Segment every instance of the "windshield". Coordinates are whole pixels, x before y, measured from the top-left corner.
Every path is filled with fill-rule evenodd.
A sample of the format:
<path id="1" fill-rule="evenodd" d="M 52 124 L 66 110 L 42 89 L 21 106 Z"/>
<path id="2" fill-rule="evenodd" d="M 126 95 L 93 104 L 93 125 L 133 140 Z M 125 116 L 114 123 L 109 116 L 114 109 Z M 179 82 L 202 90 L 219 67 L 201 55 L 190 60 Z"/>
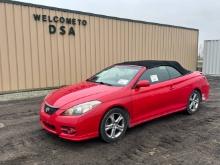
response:
<path id="1" fill-rule="evenodd" d="M 107 85 L 116 86 L 124 86 L 128 84 L 134 77 L 137 74 L 141 67 L 137 66 L 130 66 L 120 65 L 116 65 L 114 66 L 106 69 L 102 71 L 88 79 L 86 80 L 89 81 L 99 83 Z"/>

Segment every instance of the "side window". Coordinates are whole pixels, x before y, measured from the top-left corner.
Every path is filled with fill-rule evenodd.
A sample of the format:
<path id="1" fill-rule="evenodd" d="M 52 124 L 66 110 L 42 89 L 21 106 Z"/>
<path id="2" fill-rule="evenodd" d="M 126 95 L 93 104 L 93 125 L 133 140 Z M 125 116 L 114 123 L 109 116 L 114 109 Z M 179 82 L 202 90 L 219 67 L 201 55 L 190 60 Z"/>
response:
<path id="1" fill-rule="evenodd" d="M 171 79 L 176 78 L 182 76 L 182 75 L 179 71 L 172 67 L 168 66 L 166 66 L 167 69 L 169 73 Z"/>
<path id="2" fill-rule="evenodd" d="M 146 70 L 142 75 L 140 78 L 140 80 L 147 80 L 152 84 L 159 83 L 157 82 L 162 82 L 168 80 L 169 80 L 169 75 L 167 70 L 165 66 L 159 66 L 161 67 L 157 67 L 150 69 Z"/>

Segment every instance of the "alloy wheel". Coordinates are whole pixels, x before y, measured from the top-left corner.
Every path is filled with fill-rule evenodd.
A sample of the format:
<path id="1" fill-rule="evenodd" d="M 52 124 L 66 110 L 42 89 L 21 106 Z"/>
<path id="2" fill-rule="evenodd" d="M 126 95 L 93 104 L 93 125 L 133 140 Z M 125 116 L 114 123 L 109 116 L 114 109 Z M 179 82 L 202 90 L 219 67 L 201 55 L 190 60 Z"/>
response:
<path id="1" fill-rule="evenodd" d="M 200 98 L 199 94 L 196 92 L 195 92 L 190 96 L 189 105 L 189 110 L 192 112 L 194 112 L 198 109 Z"/>
<path id="2" fill-rule="evenodd" d="M 113 139 L 119 137 L 121 135 L 125 128 L 125 120 L 123 116 L 119 113 L 112 113 L 107 119 L 105 123 L 105 133 L 108 137 Z"/>

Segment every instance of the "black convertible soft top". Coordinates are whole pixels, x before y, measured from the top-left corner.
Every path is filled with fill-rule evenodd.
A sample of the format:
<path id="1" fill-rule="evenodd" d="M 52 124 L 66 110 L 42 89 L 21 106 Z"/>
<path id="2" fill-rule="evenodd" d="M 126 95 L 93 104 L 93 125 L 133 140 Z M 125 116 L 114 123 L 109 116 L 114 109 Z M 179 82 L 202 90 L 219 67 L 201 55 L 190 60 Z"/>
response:
<path id="1" fill-rule="evenodd" d="M 132 65 L 143 66 L 149 69 L 152 68 L 159 66 L 170 66 L 176 69 L 182 74 L 184 75 L 190 73 L 190 71 L 185 69 L 186 68 L 184 68 L 176 61 L 167 61 L 151 60 L 144 60 L 142 61 L 129 61 L 116 64 L 117 65 Z"/>

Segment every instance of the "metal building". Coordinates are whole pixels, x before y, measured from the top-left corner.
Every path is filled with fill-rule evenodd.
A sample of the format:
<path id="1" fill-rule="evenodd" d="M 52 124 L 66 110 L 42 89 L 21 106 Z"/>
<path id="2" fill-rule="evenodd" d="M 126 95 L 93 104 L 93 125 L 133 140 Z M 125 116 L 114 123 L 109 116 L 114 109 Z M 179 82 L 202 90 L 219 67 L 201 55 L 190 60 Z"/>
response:
<path id="1" fill-rule="evenodd" d="M 203 62 L 203 66 L 202 70 L 204 74 L 216 75 L 220 75 L 220 40 L 208 40 L 204 41 L 204 46 L 203 55 L 204 53 Z"/>
<path id="2" fill-rule="evenodd" d="M 115 63 L 123 61 L 148 59 L 177 60 L 188 69 L 195 70 L 196 66 L 198 50 L 198 30 L 190 28 L 147 22 L 106 16 L 64 9 L 31 4 L 13 1 L 0 0 L 0 16 L 1 20 L 0 33 L 0 93 L 16 91 L 37 89 L 42 88 L 55 87 L 78 82 L 84 79 L 105 67 Z"/>

